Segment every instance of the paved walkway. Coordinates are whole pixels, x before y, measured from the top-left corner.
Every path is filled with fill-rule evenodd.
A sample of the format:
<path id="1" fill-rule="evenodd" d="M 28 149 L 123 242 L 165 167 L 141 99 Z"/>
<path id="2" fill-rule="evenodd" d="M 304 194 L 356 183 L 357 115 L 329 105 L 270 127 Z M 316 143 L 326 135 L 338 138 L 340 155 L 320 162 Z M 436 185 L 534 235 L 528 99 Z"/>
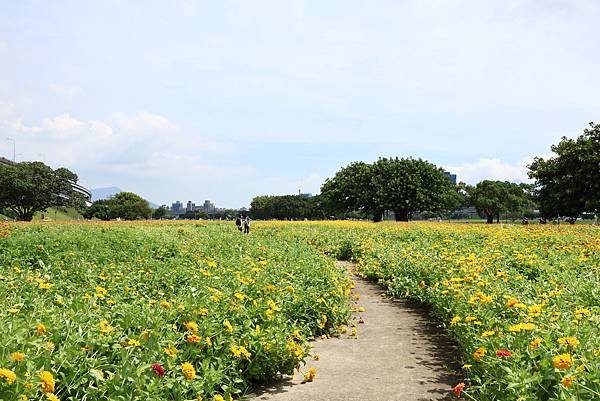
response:
<path id="1" fill-rule="evenodd" d="M 356 283 L 355 294 L 360 296 L 355 308 L 364 307 L 364 312 L 353 312 L 352 321 L 356 326 L 356 336 L 352 336 L 352 326 L 348 327 L 348 332 L 339 338 L 320 340 L 315 341 L 313 352 L 319 354 L 319 361 L 311 360 L 300 371 L 305 372 L 311 367 L 317 368 L 317 377 L 313 382 L 302 384 L 302 372 L 254 390 L 256 401 L 422 401 L 452 399 L 450 390 L 459 380 L 449 372 L 447 365 L 453 358 L 454 346 L 432 325 L 424 309 L 405 303 L 382 298 L 382 287 L 353 276 Z M 339 262 L 341 267 L 352 267 L 347 263 Z"/>

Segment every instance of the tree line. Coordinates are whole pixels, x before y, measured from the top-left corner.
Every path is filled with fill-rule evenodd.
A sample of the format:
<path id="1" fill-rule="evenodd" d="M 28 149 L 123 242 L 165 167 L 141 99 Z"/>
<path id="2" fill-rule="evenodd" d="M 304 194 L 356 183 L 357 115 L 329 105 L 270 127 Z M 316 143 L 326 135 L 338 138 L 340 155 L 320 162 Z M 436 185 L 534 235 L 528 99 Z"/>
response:
<path id="1" fill-rule="evenodd" d="M 562 217 L 572 222 L 584 213 L 594 214 L 597 218 L 600 208 L 600 124 L 591 123 L 577 139 L 562 138 L 559 143 L 551 147 L 554 156 L 546 159 L 537 157 L 529 167 L 529 177 L 535 181 L 532 185 L 486 180 L 471 186 L 461 183 L 453 185 L 441 168 L 425 160 L 410 158 L 381 158 L 374 163 L 354 162 L 342 168 L 322 185 L 320 195 L 313 197 L 288 195 L 280 196 L 257 196 L 252 200 L 250 212 L 253 218 L 270 219 L 368 218 L 380 222 L 385 214 L 392 211 L 397 221 L 406 221 L 417 216 L 446 216 L 461 207 L 474 206 L 479 214 L 489 223 L 498 222 L 503 214 L 523 215 L 537 207 L 542 218 L 551 219 Z M 122 192 L 109 199 L 97 201 L 87 208 L 85 197 L 72 187 L 79 180 L 76 174 L 65 168 L 54 169 L 40 162 L 24 162 L 13 164 L 0 164 L 0 213 L 11 218 L 27 221 L 31 220 L 36 212 L 52 207 L 73 207 L 87 218 L 110 219 L 120 218 L 129 220 L 163 217 L 167 211 L 161 208 L 152 210 L 146 200 L 131 192 Z"/>
<path id="2" fill-rule="evenodd" d="M 551 147 L 554 155 L 547 159 L 537 157 L 529 167 L 529 177 L 534 180 L 533 184 L 519 184 L 506 181 L 484 180 L 472 186 L 461 183 L 453 185 L 442 169 L 422 159 L 404 158 L 381 158 L 374 163 L 354 162 L 342 168 L 322 185 L 320 195 L 308 199 L 301 196 L 258 196 L 252 200 L 250 212 L 254 218 L 271 219 L 341 217 L 369 218 L 376 222 L 383 219 L 384 213 L 392 211 L 397 221 L 406 221 L 415 216 L 446 216 L 461 207 L 474 206 L 479 214 L 489 223 L 499 222 L 501 215 L 508 214 L 525 216 L 537 207 L 543 219 L 565 218 L 572 223 L 585 212 L 598 215 L 600 208 L 600 124 L 591 123 L 577 139 L 562 138 L 558 144 Z"/>

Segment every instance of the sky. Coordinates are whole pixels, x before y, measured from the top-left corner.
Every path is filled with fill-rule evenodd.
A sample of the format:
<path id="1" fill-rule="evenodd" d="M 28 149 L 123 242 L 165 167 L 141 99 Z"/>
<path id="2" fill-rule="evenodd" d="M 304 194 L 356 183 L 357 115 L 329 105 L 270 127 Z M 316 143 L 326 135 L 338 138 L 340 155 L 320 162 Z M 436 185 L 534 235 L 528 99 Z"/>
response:
<path id="1" fill-rule="evenodd" d="M 590 121 L 600 121 L 600 2 L 595 0 L 383 1 L 328 0 L 218 1 L 44 1 L 5 1 L 0 9 L 0 155 L 12 159 L 14 143 L 17 161 L 41 160 L 55 168 L 66 167 L 78 174 L 80 183 L 89 188 L 113 186 L 137 193 L 156 204 L 211 200 L 219 207 L 247 207 L 254 196 L 265 194 L 317 193 L 324 180 L 352 161 L 372 162 L 381 157 L 421 157 L 458 175 L 458 180 L 473 184 L 486 178 L 527 182 L 527 165 L 534 156 L 550 156 L 550 146 L 564 137 L 577 137 Z"/>

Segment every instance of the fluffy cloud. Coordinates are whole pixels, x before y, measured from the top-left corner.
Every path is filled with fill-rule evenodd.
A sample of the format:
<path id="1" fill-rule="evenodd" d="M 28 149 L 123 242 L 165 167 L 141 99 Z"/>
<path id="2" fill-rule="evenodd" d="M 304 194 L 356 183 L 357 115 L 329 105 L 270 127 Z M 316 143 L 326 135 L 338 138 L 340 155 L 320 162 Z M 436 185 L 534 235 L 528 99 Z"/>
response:
<path id="1" fill-rule="evenodd" d="M 471 162 L 456 166 L 444 166 L 445 169 L 457 175 L 457 180 L 473 185 L 483 180 L 498 180 L 515 182 L 520 183 L 530 183 L 531 181 L 527 174 L 528 170 L 527 166 L 532 163 L 534 157 L 527 157 L 515 163 L 508 163 L 496 158 L 480 158 L 475 162 Z M 551 155 L 541 155 L 545 158 L 551 157 Z"/>

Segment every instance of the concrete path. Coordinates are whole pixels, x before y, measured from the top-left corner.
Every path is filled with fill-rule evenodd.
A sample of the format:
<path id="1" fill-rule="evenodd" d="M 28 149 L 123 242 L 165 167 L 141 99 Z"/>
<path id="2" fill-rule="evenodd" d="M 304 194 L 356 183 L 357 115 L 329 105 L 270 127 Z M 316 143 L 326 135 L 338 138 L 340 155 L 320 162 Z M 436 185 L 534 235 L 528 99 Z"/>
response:
<path id="1" fill-rule="evenodd" d="M 426 311 L 421 308 L 382 297 L 383 289 L 379 286 L 354 276 L 355 285 L 354 294 L 360 297 L 355 303 L 355 310 L 347 333 L 338 338 L 315 341 L 313 352 L 319 355 L 318 361 L 312 359 L 294 375 L 255 389 L 255 401 L 421 401 L 452 399 L 450 390 L 459 380 L 449 372 L 449 365 L 453 359 L 454 346 L 432 325 Z M 317 368 L 317 376 L 313 382 L 302 384 L 302 374 L 311 367 Z M 339 262 L 341 268 L 351 268 L 351 264 Z M 356 335 L 352 336 L 352 324 L 356 325 Z"/>

